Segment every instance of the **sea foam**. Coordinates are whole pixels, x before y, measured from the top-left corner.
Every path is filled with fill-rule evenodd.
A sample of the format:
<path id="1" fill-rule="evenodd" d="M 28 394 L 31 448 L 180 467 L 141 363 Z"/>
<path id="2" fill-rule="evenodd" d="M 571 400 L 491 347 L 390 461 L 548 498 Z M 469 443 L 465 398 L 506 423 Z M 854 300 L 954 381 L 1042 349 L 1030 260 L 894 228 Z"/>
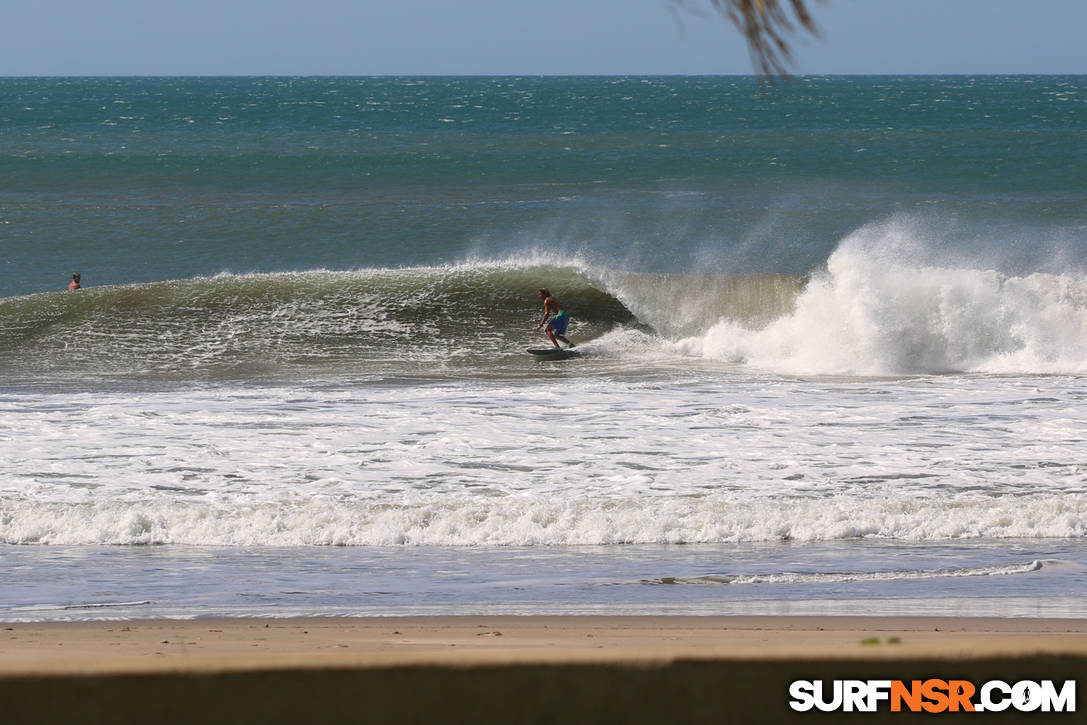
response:
<path id="1" fill-rule="evenodd" d="M 866 229 L 843 241 L 827 262 L 825 270 L 814 272 L 804 291 L 797 296 L 794 310 L 759 328 L 727 316 L 719 319 L 705 331 L 675 341 L 675 349 L 686 354 L 749 364 L 759 368 L 791 374 L 897 375 L 958 372 L 1073 374 L 1087 372 L 1087 277 L 1081 273 L 1009 275 L 991 269 L 946 266 L 918 261 L 895 243 L 893 230 L 884 230 L 885 237 Z"/>
<path id="2" fill-rule="evenodd" d="M 543 546 L 639 544 L 700 544 L 789 541 L 808 542 L 854 539 L 893 539 L 915 541 L 991 538 L 1075 538 L 1087 536 L 1087 497 L 1081 494 L 1057 500 L 1048 496 L 1018 498 L 956 497 L 950 505 L 942 498 L 831 498 L 820 500 L 796 498 L 754 498 L 740 501 L 730 496 L 578 499 L 565 501 L 523 496 L 504 498 L 434 496 L 385 502 L 366 500 L 347 501 L 321 497 L 314 500 L 256 504 L 226 500 L 215 503 L 183 501 L 164 496 L 135 501 L 120 500 L 77 504 L 0 501 L 0 541 L 7 544 L 96 545 L 133 545 L 166 544 L 231 546 Z"/>
<path id="3" fill-rule="evenodd" d="M 820 541 L 873 538 L 930 541 L 957 539 L 1087 536 L 1087 496 L 1079 457 L 1086 418 L 1078 379 L 1047 378 L 1045 392 L 1021 378 L 990 376 L 806 383 L 736 373 L 724 379 L 572 380 L 558 368 L 543 368 L 532 381 L 324 388 L 215 386 L 154 392 L 10 393 L 0 403 L 0 471 L 0 542 L 15 544 L 91 544 L 479 546 Z"/>

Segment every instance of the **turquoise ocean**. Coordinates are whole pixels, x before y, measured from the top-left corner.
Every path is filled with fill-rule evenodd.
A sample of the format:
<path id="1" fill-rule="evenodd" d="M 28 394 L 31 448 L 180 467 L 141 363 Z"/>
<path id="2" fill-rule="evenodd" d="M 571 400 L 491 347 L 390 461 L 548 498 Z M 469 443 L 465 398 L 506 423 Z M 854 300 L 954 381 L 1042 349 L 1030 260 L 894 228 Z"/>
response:
<path id="1" fill-rule="evenodd" d="M 0 621 L 162 617 L 515 613 L 1087 615 L 1087 76 L 800 77 L 774 83 L 739 77 L 0 78 Z M 578 356 L 541 362 L 524 351 L 548 342 L 535 330 L 544 285 L 568 308 Z M 64 290 L 76 271 L 84 289 Z"/>

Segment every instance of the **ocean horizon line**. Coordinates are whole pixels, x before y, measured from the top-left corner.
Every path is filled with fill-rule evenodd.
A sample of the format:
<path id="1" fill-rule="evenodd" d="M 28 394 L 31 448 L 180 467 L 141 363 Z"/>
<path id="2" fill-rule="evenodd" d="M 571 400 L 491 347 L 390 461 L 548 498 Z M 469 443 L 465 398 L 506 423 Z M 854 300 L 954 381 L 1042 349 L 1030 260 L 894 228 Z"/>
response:
<path id="1" fill-rule="evenodd" d="M 372 78 L 423 78 L 446 79 L 454 78 L 477 79 L 485 78 L 500 79 L 548 78 L 563 79 L 606 78 L 738 78 L 772 82 L 800 79 L 837 78 L 1037 78 L 1085 77 L 1087 73 L 1034 73 L 1026 72 L 1004 73 L 974 73 L 964 72 L 942 73 L 794 73 L 784 76 L 771 76 L 755 73 L 742 74 L 730 73 L 368 73 L 234 73 L 216 74 L 194 73 L 168 73 L 34 74 L 20 74 L 0 75 L 0 80 L 69 79 L 244 79 L 248 78 L 337 79 Z"/>

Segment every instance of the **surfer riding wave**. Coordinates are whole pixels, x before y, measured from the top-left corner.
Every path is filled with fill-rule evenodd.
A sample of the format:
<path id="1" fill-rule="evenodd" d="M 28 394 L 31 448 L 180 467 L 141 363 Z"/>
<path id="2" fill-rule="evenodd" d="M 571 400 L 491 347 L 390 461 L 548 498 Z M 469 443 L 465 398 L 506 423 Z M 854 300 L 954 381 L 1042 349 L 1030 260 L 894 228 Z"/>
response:
<path id="1" fill-rule="evenodd" d="M 555 299 L 547 288 L 539 288 L 538 292 L 544 306 L 544 312 L 540 322 L 536 327 L 537 331 L 547 322 L 546 334 L 556 349 L 560 348 L 559 341 L 564 342 L 570 349 L 576 346 L 564 336 L 569 322 L 569 316 L 559 301 Z"/>

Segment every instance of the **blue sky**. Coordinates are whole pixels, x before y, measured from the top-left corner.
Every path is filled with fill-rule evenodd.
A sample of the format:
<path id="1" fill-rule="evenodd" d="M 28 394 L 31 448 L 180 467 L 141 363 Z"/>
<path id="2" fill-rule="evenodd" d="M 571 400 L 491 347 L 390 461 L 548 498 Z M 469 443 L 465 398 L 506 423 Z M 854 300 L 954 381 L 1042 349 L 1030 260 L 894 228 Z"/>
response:
<path id="1" fill-rule="evenodd" d="M 18 0 L 5 9 L 0 27 L 0 75 L 232 75 L 511 74 L 639 74 L 702 73 L 743 74 L 752 72 L 745 44 L 737 32 L 721 18 L 686 15 L 677 23 L 666 0 L 272 0 Z M 823 35 L 797 45 L 797 73 L 1087 73 L 1087 0 L 833 0 L 813 8 Z"/>

